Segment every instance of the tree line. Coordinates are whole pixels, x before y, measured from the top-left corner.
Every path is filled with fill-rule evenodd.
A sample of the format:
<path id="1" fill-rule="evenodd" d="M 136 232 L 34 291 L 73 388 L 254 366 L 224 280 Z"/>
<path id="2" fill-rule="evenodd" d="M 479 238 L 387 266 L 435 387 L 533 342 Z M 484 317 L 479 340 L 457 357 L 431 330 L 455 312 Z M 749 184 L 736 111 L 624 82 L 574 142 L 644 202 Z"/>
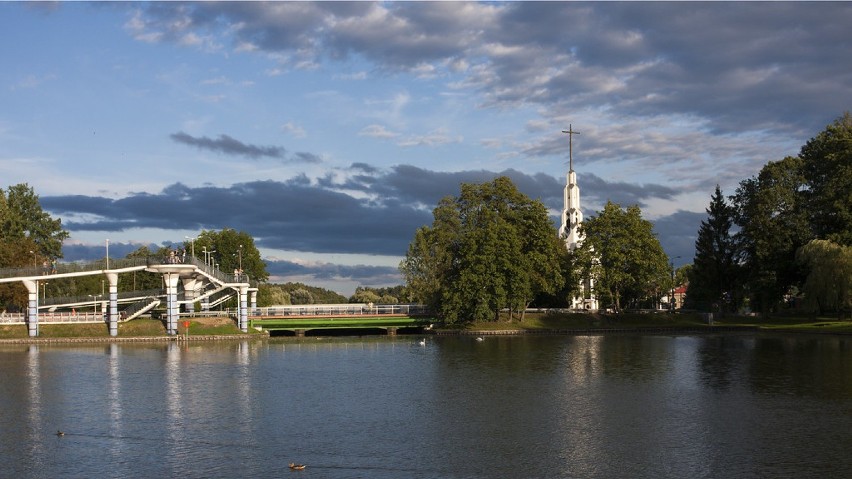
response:
<path id="1" fill-rule="evenodd" d="M 782 311 L 807 311 L 813 314 L 836 313 L 840 316 L 848 316 L 852 307 L 852 116 L 847 112 L 806 143 L 798 155 L 768 162 L 757 175 L 741 181 L 733 194 L 726 197 L 718 186 L 711 197 L 706 218 L 698 232 L 694 262 L 689 275 L 688 307 L 725 313 L 749 310 L 770 314 Z"/>
<path id="2" fill-rule="evenodd" d="M 533 200 L 520 193 L 508 177 L 500 177 L 489 183 L 461 185 L 459 196 L 449 196 L 441 200 L 433 212 L 434 222 L 418 229 L 400 266 L 405 279 L 408 297 L 431 307 L 447 323 L 501 320 L 501 311 L 509 312 L 505 319 L 522 318 L 528 306 L 565 307 L 579 290 L 580 280 L 590 276 L 596 278 L 596 293 L 601 303 L 612 308 L 654 306 L 672 285 L 668 261 L 650 222 L 644 219 L 638 206 L 623 207 L 610 201 L 597 215 L 584 222 L 580 230 L 584 240 L 579 248 L 569 251 L 550 219 L 546 208 L 540 200 Z"/>
<path id="3" fill-rule="evenodd" d="M 756 176 L 742 181 L 734 194 L 727 199 L 717 186 L 697 235 L 694 263 L 676 270 L 662 248 L 650 222 L 642 218 L 638 205 L 626 207 L 610 202 L 579 227 L 584 240 L 579 248 L 569 252 L 548 218 L 544 204 L 519 193 L 509 178 L 502 177 L 485 184 L 461 184 L 460 195 L 444 197 L 433 211 L 433 224 L 418 228 L 400 265 L 409 299 L 429 305 L 448 323 L 499 320 L 501 311 L 509 312 L 507 318 L 521 317 L 528 306 L 565 307 L 578 292 L 581 278 L 593 278 L 600 306 L 610 309 L 659 307 L 665 296 L 670 302 L 674 286 L 688 283 L 686 307 L 702 311 L 771 313 L 785 307 L 803 308 L 815 313 L 834 312 L 847 315 L 850 311 L 852 272 L 852 120 L 847 112 L 803 146 L 799 155 L 766 164 Z"/>

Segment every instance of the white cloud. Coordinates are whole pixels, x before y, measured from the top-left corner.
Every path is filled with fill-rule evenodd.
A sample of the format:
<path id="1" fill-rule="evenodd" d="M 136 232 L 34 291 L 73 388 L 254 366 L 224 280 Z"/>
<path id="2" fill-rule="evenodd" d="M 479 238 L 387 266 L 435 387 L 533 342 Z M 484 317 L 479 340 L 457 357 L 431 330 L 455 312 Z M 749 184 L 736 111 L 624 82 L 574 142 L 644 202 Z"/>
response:
<path id="1" fill-rule="evenodd" d="M 385 128 L 384 126 L 376 124 L 371 124 L 359 131 L 358 135 L 361 136 L 386 139 L 398 137 L 400 135 Z"/>
<path id="2" fill-rule="evenodd" d="M 307 135 L 305 130 L 302 126 L 297 124 L 291 121 L 286 123 L 281 126 L 281 130 L 297 138 L 305 138 Z"/>

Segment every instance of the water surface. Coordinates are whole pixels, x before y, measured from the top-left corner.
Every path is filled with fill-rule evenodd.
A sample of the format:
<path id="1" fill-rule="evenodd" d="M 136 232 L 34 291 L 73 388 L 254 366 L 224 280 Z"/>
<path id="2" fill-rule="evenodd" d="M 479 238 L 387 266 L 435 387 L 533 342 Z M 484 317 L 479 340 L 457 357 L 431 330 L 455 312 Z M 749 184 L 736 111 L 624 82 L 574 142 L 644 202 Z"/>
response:
<path id="1" fill-rule="evenodd" d="M 429 337 L 424 347 L 413 337 L 275 339 L 266 341 L 176 344 L 106 344 L 95 346 L 0 345 L 0 454 L 3 477 L 277 477 L 287 473 L 320 478 L 584 478 L 849 477 L 852 471 L 852 350 L 849 338 L 826 336 L 743 335 L 669 336 L 616 334 L 603 336 L 489 337 L 480 342 L 468 337 Z M 308 464 L 306 471 L 290 472 L 286 464 L 294 461 Z"/>

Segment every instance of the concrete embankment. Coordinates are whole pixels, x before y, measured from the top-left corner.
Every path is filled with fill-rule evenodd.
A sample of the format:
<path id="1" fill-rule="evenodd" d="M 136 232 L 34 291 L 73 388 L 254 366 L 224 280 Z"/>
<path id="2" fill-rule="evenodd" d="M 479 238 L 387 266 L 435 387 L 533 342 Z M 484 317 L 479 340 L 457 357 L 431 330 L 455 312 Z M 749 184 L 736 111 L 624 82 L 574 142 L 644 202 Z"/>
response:
<path id="1" fill-rule="evenodd" d="M 60 337 L 52 338 L 28 338 L 0 339 L 0 345 L 7 344 L 74 344 L 97 343 L 123 343 L 146 342 L 152 343 L 169 342 L 188 342 L 250 340 L 268 339 L 268 334 L 230 334 L 226 335 L 152 336 L 124 337 L 96 337 L 64 338 Z"/>

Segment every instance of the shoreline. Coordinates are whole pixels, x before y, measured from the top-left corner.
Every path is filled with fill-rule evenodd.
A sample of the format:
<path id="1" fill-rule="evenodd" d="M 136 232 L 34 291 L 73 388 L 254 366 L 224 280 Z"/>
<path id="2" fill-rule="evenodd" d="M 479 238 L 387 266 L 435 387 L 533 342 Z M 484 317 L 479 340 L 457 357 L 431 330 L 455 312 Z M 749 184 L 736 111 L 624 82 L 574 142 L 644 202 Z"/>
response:
<path id="1" fill-rule="evenodd" d="M 0 345 L 11 344 L 52 344 L 75 343 L 87 344 L 88 343 L 122 343 L 145 342 L 193 342 L 268 339 L 269 334 L 262 334 L 253 333 L 249 334 L 207 335 L 192 335 L 186 336 L 182 335 L 168 336 L 139 336 L 117 337 L 61 337 L 39 338 L 12 338 L 0 339 Z"/>
<path id="2" fill-rule="evenodd" d="M 739 326 L 722 325 L 718 326 L 690 327 L 647 327 L 625 328 L 602 328 L 584 329 L 578 328 L 532 329 L 478 330 L 465 330 L 437 329 L 425 332 L 429 336 L 553 336 L 557 335 L 574 336 L 617 334 L 672 334 L 679 335 L 733 333 L 777 333 L 803 335 L 812 335 L 851 336 L 852 332 L 841 332 L 787 329 L 788 328 L 768 329 L 759 326 L 743 325 Z M 214 342 L 256 340 L 266 340 L 272 338 L 267 332 L 262 334 L 252 333 L 215 335 L 138 336 L 118 337 L 61 337 L 39 338 L 12 338 L 0 339 L 0 345 L 39 344 L 99 344 L 122 343 Z M 280 336 L 281 338 L 304 339 L 293 336 Z M 375 337 L 384 337 L 382 334 Z M 322 336 L 310 336 L 314 338 Z"/>

